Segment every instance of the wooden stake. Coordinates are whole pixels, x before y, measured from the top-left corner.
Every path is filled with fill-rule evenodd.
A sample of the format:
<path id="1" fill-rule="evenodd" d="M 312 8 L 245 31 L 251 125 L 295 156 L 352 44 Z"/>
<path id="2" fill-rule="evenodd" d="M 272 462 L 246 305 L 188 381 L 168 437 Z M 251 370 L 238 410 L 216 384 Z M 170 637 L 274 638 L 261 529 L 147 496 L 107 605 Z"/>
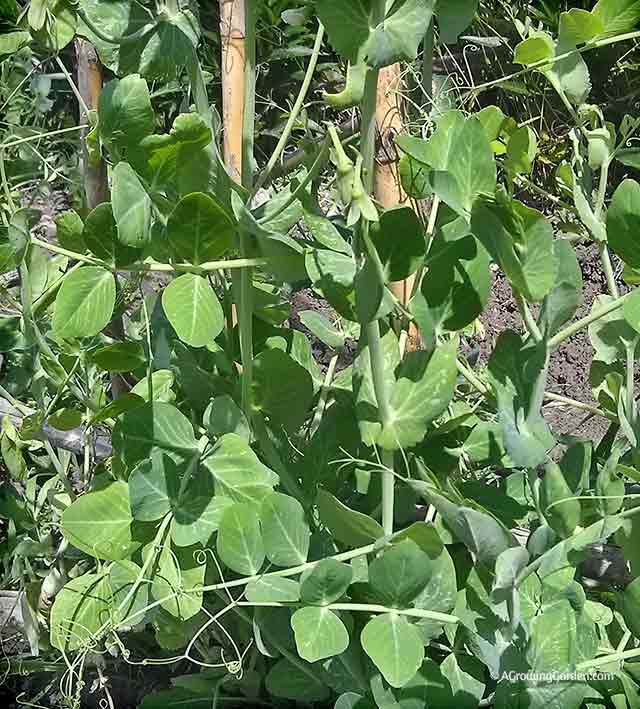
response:
<path id="1" fill-rule="evenodd" d="M 406 201 L 407 197 L 402 188 L 398 168 L 398 156 L 394 141 L 395 137 L 403 131 L 402 94 L 402 80 L 400 63 L 380 69 L 378 84 L 378 95 L 376 113 L 380 147 L 378 151 L 374 181 L 374 190 L 376 199 L 385 209 Z M 391 284 L 392 289 L 398 299 L 405 305 L 409 302 L 416 277 L 412 276 L 405 280 Z M 417 350 L 419 344 L 419 336 L 416 327 L 411 324 L 407 346 L 407 351 Z"/>
<path id="2" fill-rule="evenodd" d="M 103 83 L 102 67 L 93 46 L 88 41 L 78 37 L 75 42 L 78 90 L 88 108 L 95 111 L 98 107 L 98 103 Z M 81 132 L 82 144 L 82 156 L 86 206 L 90 210 L 101 203 L 109 201 L 109 195 L 106 164 L 102 160 L 96 165 L 89 164 L 86 140 L 86 128 Z M 88 116 L 81 115 L 81 119 L 88 123 Z M 82 115 L 83 108 L 79 107 Z"/>
<path id="3" fill-rule="evenodd" d="M 225 163 L 230 176 L 237 182 L 241 182 L 242 166 L 242 153 L 243 143 L 242 138 L 245 92 L 245 61 L 246 57 L 245 34 L 245 7 L 244 0 L 220 0 L 220 31 L 222 47 L 222 66 L 223 148 Z"/>

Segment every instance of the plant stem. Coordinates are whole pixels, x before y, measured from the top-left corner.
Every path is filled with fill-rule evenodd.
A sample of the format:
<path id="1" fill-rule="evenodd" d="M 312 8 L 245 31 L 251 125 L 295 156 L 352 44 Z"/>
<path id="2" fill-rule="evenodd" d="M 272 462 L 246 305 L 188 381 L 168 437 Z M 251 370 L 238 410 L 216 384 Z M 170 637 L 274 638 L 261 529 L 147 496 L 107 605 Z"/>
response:
<path id="1" fill-rule="evenodd" d="M 514 291 L 514 293 L 522 318 L 527 330 L 534 341 L 540 343 L 544 339 L 527 303 L 520 294 Z"/>
<path id="2" fill-rule="evenodd" d="M 62 134 L 79 131 L 91 127 L 88 125 L 82 124 L 80 125 L 46 132 L 14 140 L 0 145 L 0 149 L 8 148 L 35 141 L 40 139 Z"/>
<path id="3" fill-rule="evenodd" d="M 363 184 L 368 193 L 372 192 L 374 175 L 377 96 L 379 70 L 370 67 L 366 77 L 363 101 L 361 107 L 361 145 L 360 150 L 363 160 Z M 365 334 L 369 352 L 374 388 L 380 418 L 383 429 L 389 426 L 392 421 L 385 376 L 385 364 L 381 344 L 379 323 L 376 319 L 366 324 Z M 394 475 L 386 470 L 382 475 L 382 525 L 386 535 L 393 533 L 394 487 Z M 386 0 L 375 0 L 372 4 L 371 21 L 375 26 L 383 21 L 386 13 Z M 385 468 L 393 469 L 393 453 L 383 452 Z M 368 223 L 361 221 L 361 228 L 366 235 Z"/>
<path id="4" fill-rule="evenodd" d="M 622 661 L 640 656 L 640 647 L 622 652 L 618 652 L 589 660 L 579 663 L 576 667 L 576 671 L 582 671 L 605 664 Z"/>
<path id="5" fill-rule="evenodd" d="M 315 414 L 309 430 L 310 436 L 313 436 L 319 427 L 325 412 L 328 398 L 330 393 L 331 385 L 339 358 L 337 354 L 332 357 L 326 373 Z"/>
<path id="6" fill-rule="evenodd" d="M 298 95 L 279 140 L 264 170 L 257 181 L 253 191 L 254 195 L 267 181 L 286 147 L 294 127 L 307 96 L 315 71 L 322 46 L 324 35 L 324 27 L 320 21 L 317 32 L 314 45 L 305 76 L 302 83 Z"/>
<path id="7" fill-rule="evenodd" d="M 608 248 L 606 242 L 599 243 L 600 256 L 607 284 L 607 287 L 611 295 L 615 298 L 619 298 L 619 293 L 615 279 L 615 276 Z"/>
<path id="8" fill-rule="evenodd" d="M 586 44 L 581 47 L 563 53 L 550 58 L 545 58 L 531 64 L 523 69 L 482 84 L 473 87 L 474 91 L 482 91 L 487 90 L 503 83 L 508 82 L 525 75 L 537 69 L 551 65 L 566 59 L 583 53 L 590 50 L 607 46 L 621 42 L 634 40 L 640 38 L 640 31 L 635 31 L 605 38 L 592 42 Z"/>
<path id="9" fill-rule="evenodd" d="M 629 293 L 619 297 L 610 303 L 594 311 L 588 315 L 566 327 L 548 340 L 548 344 L 550 349 L 554 348 L 584 328 L 600 319 L 608 314 L 621 308 Z"/>
<path id="10" fill-rule="evenodd" d="M 444 623 L 458 623 L 459 619 L 455 616 L 448 614 L 416 608 L 402 609 L 392 608 L 377 604 L 343 603 L 336 603 L 325 606 L 327 610 L 373 613 L 392 613 L 405 616 L 424 619 L 428 619 Z M 258 602 L 240 601 L 237 605 L 244 607 L 281 607 L 290 608 L 296 604 L 277 602 Z"/>
<path id="11" fill-rule="evenodd" d="M 272 261 L 272 259 L 262 258 L 245 258 L 213 261 L 197 265 L 185 263 L 168 264 L 151 261 L 140 262 L 117 268 L 105 261 L 96 257 L 71 251 L 57 245 L 42 240 L 36 237 L 31 237 L 31 243 L 51 252 L 66 256 L 71 259 L 81 262 L 102 267 L 112 272 L 146 272 L 181 273 L 186 272 L 198 274 L 202 274 L 229 269 L 246 269 L 256 266 L 264 265 Z"/>

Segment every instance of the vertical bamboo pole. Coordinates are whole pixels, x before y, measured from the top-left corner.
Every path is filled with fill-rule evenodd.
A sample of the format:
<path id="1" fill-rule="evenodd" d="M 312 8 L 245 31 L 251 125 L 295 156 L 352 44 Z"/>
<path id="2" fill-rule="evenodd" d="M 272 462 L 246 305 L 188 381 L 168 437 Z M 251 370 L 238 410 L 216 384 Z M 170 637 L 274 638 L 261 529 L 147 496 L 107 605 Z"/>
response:
<path id="1" fill-rule="evenodd" d="M 220 31 L 222 47 L 222 66 L 223 150 L 226 167 L 231 177 L 237 182 L 241 182 L 242 172 L 243 132 L 244 119 L 246 40 L 245 34 L 246 18 L 244 0 L 220 0 Z"/>
<path id="2" fill-rule="evenodd" d="M 379 70 L 376 112 L 376 118 L 380 147 L 379 147 L 374 179 L 374 190 L 376 199 L 385 209 L 406 201 L 407 197 L 402 188 L 398 167 L 398 157 L 394 142 L 395 137 L 403 131 L 402 82 L 401 65 L 397 63 Z M 414 287 L 415 275 L 405 280 L 391 284 L 392 289 L 399 301 L 405 306 L 409 301 Z M 415 326 L 410 325 L 407 351 L 418 350 L 419 336 Z M 401 234 L 396 238 L 402 238 Z"/>
<path id="3" fill-rule="evenodd" d="M 103 77 L 102 66 L 93 45 L 85 39 L 77 38 L 75 44 L 78 91 L 84 103 L 80 105 L 81 119 L 88 123 L 89 116 L 83 115 L 85 108 L 89 110 L 97 110 L 100 96 L 103 85 Z M 87 143 L 87 131 L 85 128 L 81 134 L 82 146 L 82 173 L 84 180 L 84 197 L 87 210 L 91 210 L 101 203 L 108 202 L 110 198 L 106 163 L 102 160 L 93 163 L 89 161 Z M 122 377 L 117 374 L 111 374 L 111 381 L 112 397 L 116 399 L 128 392 L 128 386 Z M 125 336 L 123 322 L 121 316 L 113 319 L 109 328 L 112 334 L 119 340 L 124 340 Z"/>
<path id="4" fill-rule="evenodd" d="M 88 110 L 97 110 L 103 83 L 102 68 L 94 48 L 89 41 L 77 37 L 75 41 L 75 47 L 77 67 L 77 78 L 78 90 Z M 101 160 L 98 164 L 92 165 L 89 161 L 86 140 L 86 129 L 81 133 L 82 145 L 82 171 L 84 178 L 86 207 L 90 210 L 99 204 L 109 200 L 109 195 L 106 164 Z M 88 116 L 81 116 L 81 120 L 88 121 Z M 82 105 L 79 110 L 83 113 Z"/>

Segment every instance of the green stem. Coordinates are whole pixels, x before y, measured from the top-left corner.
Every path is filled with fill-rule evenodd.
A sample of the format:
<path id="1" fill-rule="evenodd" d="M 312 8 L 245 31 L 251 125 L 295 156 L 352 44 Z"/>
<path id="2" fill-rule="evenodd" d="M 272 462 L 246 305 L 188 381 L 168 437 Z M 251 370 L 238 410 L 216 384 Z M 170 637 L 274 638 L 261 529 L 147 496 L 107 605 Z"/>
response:
<path id="1" fill-rule="evenodd" d="M 543 338 L 537 323 L 528 305 L 521 295 L 514 290 L 514 293 L 523 321 L 528 332 L 535 342 L 542 342 Z"/>
<path id="2" fill-rule="evenodd" d="M 223 260 L 207 262 L 196 266 L 188 263 L 167 264 L 152 261 L 148 261 L 131 264 L 126 267 L 115 267 L 107 262 L 94 256 L 75 252 L 32 236 L 31 243 L 51 252 L 66 256 L 71 259 L 81 262 L 99 266 L 113 272 L 142 272 L 181 273 L 187 272 L 197 274 L 202 274 L 229 269 L 247 269 L 257 266 L 265 265 L 273 261 L 273 259 L 261 258 L 246 258 Z"/>
<path id="3" fill-rule="evenodd" d="M 606 305 L 591 312 L 590 314 L 566 327 L 548 340 L 548 344 L 550 349 L 554 348 L 580 331 L 592 323 L 597 321 L 603 317 L 621 308 L 629 293 L 619 297 Z"/>
<path id="4" fill-rule="evenodd" d="M 558 62 L 577 55 L 581 54 L 590 50 L 607 46 L 621 42 L 634 40 L 640 38 L 640 31 L 634 31 L 614 36 L 605 38 L 586 44 L 579 48 L 574 49 L 555 56 L 551 58 L 545 58 L 531 64 L 523 69 L 482 84 L 473 87 L 475 91 L 484 91 L 506 82 L 519 78 L 535 70 L 552 65 Z"/>
<path id="5" fill-rule="evenodd" d="M 326 373 L 317 407 L 309 431 L 312 437 L 318 429 L 320 425 L 325 412 L 328 399 L 331 388 L 331 384 L 335 374 L 336 367 L 338 362 L 339 357 L 336 353 L 332 358 L 330 362 Z"/>
<path id="6" fill-rule="evenodd" d="M 35 141 L 40 139 L 62 134 L 78 131 L 89 128 L 91 126 L 84 124 L 81 125 L 50 131 L 43 133 L 39 133 L 35 135 L 14 140 L 0 145 L 0 150 Z"/>
<path id="7" fill-rule="evenodd" d="M 245 46 L 246 50 L 245 79 L 245 90 L 243 114 L 242 149 L 242 158 L 241 171 L 243 187 L 251 192 L 253 177 L 253 147 L 255 123 L 255 79 L 256 43 L 256 18 L 255 3 L 250 0 L 245 0 Z M 242 368 L 241 384 L 242 390 L 242 408 L 250 424 L 253 418 L 253 408 L 252 404 L 253 386 L 253 268 L 245 268 L 240 273 L 237 303 L 240 349 Z M 246 259 L 250 251 L 250 239 L 244 229 L 240 228 L 239 238 L 241 258 Z"/>
<path id="8" fill-rule="evenodd" d="M 376 613 L 392 613 L 405 616 L 424 619 L 428 619 L 444 623 L 458 623 L 459 619 L 455 616 L 448 614 L 416 608 L 402 609 L 392 608 L 377 604 L 343 603 L 335 603 L 324 607 L 329 610 L 353 612 Z M 237 605 L 244 607 L 280 607 L 290 608 L 300 604 L 276 602 L 258 602 L 240 601 Z"/>
<path id="9" fill-rule="evenodd" d="M 363 162 L 363 186 L 370 193 L 372 192 L 375 166 L 377 90 L 379 71 L 370 67 L 366 76 L 364 93 L 361 109 L 361 145 L 360 150 Z M 383 429 L 389 427 L 392 419 L 385 375 L 385 364 L 382 350 L 379 323 L 376 319 L 366 324 L 365 333 L 368 346 L 375 394 L 380 418 Z M 393 472 L 385 471 L 382 475 L 382 516 L 383 528 L 386 535 L 393 534 L 393 517 L 395 484 Z M 384 0 L 375 0 L 372 4 L 371 22 L 376 25 L 383 21 L 386 13 L 386 4 Z M 386 468 L 393 469 L 393 454 L 385 451 L 383 463 Z M 361 230 L 366 242 L 368 223 L 361 222 Z"/>
<path id="10" fill-rule="evenodd" d="M 317 32 L 314 45 L 305 76 L 299 92 L 286 124 L 274 151 L 269 160 L 263 172 L 257 181 L 253 192 L 254 194 L 265 184 L 285 149 L 304 103 L 306 99 L 315 71 L 322 46 L 324 35 L 324 27 L 320 21 Z"/>
<path id="11" fill-rule="evenodd" d="M 600 256 L 607 284 L 607 287 L 611 295 L 615 298 L 619 298 L 619 293 L 615 279 L 615 276 L 608 248 L 606 242 L 599 243 Z"/>
<path id="12" fill-rule="evenodd" d="M 622 661 L 640 656 L 640 647 L 622 652 L 618 652 L 589 660 L 579 663 L 576 667 L 576 671 L 582 671 L 610 663 Z"/>

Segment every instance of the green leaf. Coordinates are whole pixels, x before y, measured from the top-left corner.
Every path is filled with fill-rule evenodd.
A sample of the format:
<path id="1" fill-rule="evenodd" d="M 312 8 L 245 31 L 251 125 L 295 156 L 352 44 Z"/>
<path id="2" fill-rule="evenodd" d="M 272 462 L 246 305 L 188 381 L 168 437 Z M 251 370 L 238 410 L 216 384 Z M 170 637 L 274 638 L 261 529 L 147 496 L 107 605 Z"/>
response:
<path id="1" fill-rule="evenodd" d="M 441 41 L 446 44 L 456 43 L 460 35 L 471 25 L 479 6 L 479 0 L 438 0 L 436 11 Z"/>
<path id="2" fill-rule="evenodd" d="M 317 679 L 316 674 L 311 667 L 305 664 L 294 664 L 288 660 L 283 658 L 271 667 L 265 679 L 265 685 L 268 692 L 276 697 L 307 702 L 320 702 L 326 700 L 330 695 L 329 689 Z"/>
<path id="3" fill-rule="evenodd" d="M 140 461 L 148 459 L 155 450 L 178 454 L 183 461 L 191 461 L 199 452 L 191 422 L 176 408 L 170 404 L 154 401 L 124 414 L 117 423 L 113 435 L 113 445 L 127 466 L 132 467 Z"/>
<path id="4" fill-rule="evenodd" d="M 530 630 L 531 634 L 527 654 L 533 670 L 541 672 L 550 671 L 566 671 L 575 665 L 577 653 L 576 614 L 567 600 L 558 602 L 544 610 L 542 615 L 537 616 L 532 620 Z"/>
<path id="5" fill-rule="evenodd" d="M 284 578 L 276 576 L 264 576 L 257 580 L 247 584 L 245 593 L 247 600 L 254 603 L 269 602 L 279 602 L 283 603 L 292 602 L 297 602 L 300 598 L 300 586 L 298 582 L 288 578 Z"/>
<path id="6" fill-rule="evenodd" d="M 119 162 L 113 170 L 112 175 L 112 208 L 118 232 L 118 239 L 123 245 L 135 248 L 142 248 L 148 243 L 151 237 L 151 200 L 140 180 L 130 165 L 125 162 Z"/>
<path id="7" fill-rule="evenodd" d="M 637 341 L 638 333 L 619 311 L 613 311 L 590 324 L 588 330 L 589 338 L 594 349 L 596 359 L 607 364 L 612 364 L 626 356 L 627 347 Z M 602 295 L 596 297 L 593 304 L 592 311 L 597 310 L 613 302 L 613 296 Z"/>
<path id="8" fill-rule="evenodd" d="M 65 338 L 90 337 L 97 334 L 104 329 L 111 319 L 115 303 L 115 282 L 113 274 L 103 268 L 91 266 L 85 266 L 66 277 L 56 298 L 53 320 L 53 330 L 60 336 Z"/>
<path id="9" fill-rule="evenodd" d="M 135 467 L 129 478 L 129 489 L 131 513 L 134 518 L 141 521 L 154 521 L 162 518 L 171 510 L 173 505 L 177 502 L 180 485 L 180 480 L 185 471 L 184 462 L 178 457 L 173 457 L 165 451 L 157 449 L 152 451 L 149 460 L 144 460 Z"/>
<path id="10" fill-rule="evenodd" d="M 626 586 L 622 599 L 622 610 L 625 621 L 628 627 L 636 638 L 640 638 L 640 577 L 636 579 Z"/>
<path id="11" fill-rule="evenodd" d="M 422 280 L 420 289 L 411 300 L 410 308 L 426 341 L 435 346 L 436 338 L 446 331 L 458 331 L 470 324 L 481 314 L 489 298 L 491 283 L 490 258 L 484 247 L 471 236 L 449 241 L 447 233 L 443 231 L 441 237 L 435 239 L 429 252 L 427 263 L 427 271 Z"/>
<path id="12" fill-rule="evenodd" d="M 86 216 L 82 237 L 88 249 L 99 258 L 115 266 L 127 266 L 140 258 L 141 254 L 140 249 L 126 246 L 119 241 L 117 228 L 111 204 L 107 202 L 98 205 Z"/>
<path id="13" fill-rule="evenodd" d="M 261 506 L 260 517 L 263 539 L 267 558 L 275 565 L 283 567 L 296 566 L 306 562 L 309 548 L 310 534 L 303 507 L 295 498 L 279 493 L 273 493 L 264 499 Z"/>
<path id="14" fill-rule="evenodd" d="M 128 485 L 122 481 L 115 481 L 98 490 L 87 493 L 76 499 L 63 513 L 61 524 L 62 532 L 72 545 L 92 556 L 100 559 L 115 560 L 125 559 L 131 555 L 139 545 L 133 539 L 132 524 L 133 520 L 130 508 Z"/>
<path id="15" fill-rule="evenodd" d="M 415 627 L 410 624 L 406 617 L 390 613 L 375 617 L 367 623 L 361 634 L 362 647 L 390 685 L 397 688 L 401 687 L 411 680 L 422 664 L 424 657 L 424 648 L 419 634 Z"/>
<path id="16" fill-rule="evenodd" d="M 372 518 L 364 514 L 351 509 L 346 506 L 326 490 L 319 489 L 317 497 L 318 512 L 322 522 L 337 540 L 352 547 L 364 546 L 375 541 L 385 535 L 382 527 Z"/>
<path id="17" fill-rule="evenodd" d="M 222 436 L 228 433 L 235 433 L 249 442 L 251 438 L 251 433 L 249 425 L 244 414 L 235 402 L 230 396 L 225 394 L 212 399 L 204 413 L 203 418 L 203 423 L 209 435 L 216 437 Z"/>
<path id="18" fill-rule="evenodd" d="M 138 74 L 132 74 L 121 79 L 112 80 L 106 84 L 100 94 L 98 110 L 99 114 L 99 128 L 102 139 L 108 145 L 120 150 L 131 148 L 137 148 L 141 140 L 153 132 L 155 124 L 155 118 L 147 84 Z"/>
<path id="19" fill-rule="evenodd" d="M 124 394 L 116 399 L 110 402 L 99 410 L 90 420 L 91 426 L 100 423 L 110 418 L 116 419 L 124 413 L 144 405 L 144 399 L 132 392 Z"/>
<path id="20" fill-rule="evenodd" d="M 547 34 L 543 32 L 537 32 L 532 35 L 518 44 L 515 49 L 513 62 L 527 66 L 551 58 L 555 55 L 555 47 L 552 38 Z"/>
<path id="21" fill-rule="evenodd" d="M 95 636 L 106 622 L 109 629 L 147 606 L 148 586 L 144 583 L 140 584 L 135 592 L 123 607 L 119 608 L 129 594 L 140 573 L 140 568 L 132 561 L 123 561 L 115 564 L 101 573 L 89 573 L 73 579 L 66 584 L 56 596 L 50 615 L 51 642 L 54 647 L 65 652 L 76 650 L 84 646 L 90 647 Z"/>
<path id="22" fill-rule="evenodd" d="M 640 268 L 640 185 L 635 180 L 627 179 L 621 182 L 614 194 L 607 213 L 607 237 L 609 245 L 618 256 L 629 266 L 633 268 Z"/>
<path id="23" fill-rule="evenodd" d="M 501 553 L 513 546 L 517 543 L 507 528 L 479 505 L 465 500 L 453 501 L 439 492 L 429 484 L 416 480 L 409 483 L 425 500 L 434 506 L 445 522 L 447 527 L 477 558 L 480 562 L 492 566 Z"/>
<path id="24" fill-rule="evenodd" d="M 164 290 L 162 296 L 162 304 L 167 318 L 181 340 L 190 346 L 198 348 L 212 343 L 222 330 L 224 326 L 224 314 L 217 296 L 205 278 L 191 273 L 185 273 L 172 281 Z"/>
<path id="25" fill-rule="evenodd" d="M 373 29 L 364 49 L 368 64 L 376 68 L 387 66 L 399 61 L 405 61 L 410 62 L 416 59 L 419 47 L 424 38 L 433 16 L 435 0 L 406 0 L 401 4 L 393 3 L 391 11 L 386 17 L 383 22 Z"/>
<path id="26" fill-rule="evenodd" d="M 370 34 L 368 0 L 353 0 L 353 2 L 346 3 L 341 0 L 322 0 L 316 3 L 316 12 L 320 20 L 326 28 L 329 40 L 335 50 L 346 59 L 354 63 L 357 61 L 359 49 L 368 39 Z"/>
<path id="27" fill-rule="evenodd" d="M 321 294 L 340 315 L 350 320 L 358 320 L 355 311 L 355 298 L 354 285 L 356 274 L 356 263 L 353 256 L 322 249 L 308 249 L 305 258 L 305 265 L 308 276 L 312 283 L 315 290 Z"/>
<path id="28" fill-rule="evenodd" d="M 202 467 L 198 471 L 195 478 L 191 480 L 186 489 L 173 509 L 173 519 L 171 523 L 171 537 L 176 546 L 183 547 L 191 546 L 199 543 L 206 547 L 210 542 L 211 537 L 218 529 L 224 512 L 234 504 L 234 500 L 229 497 L 215 493 L 215 485 L 212 477 L 206 469 Z"/>
<path id="29" fill-rule="evenodd" d="M 492 148 L 482 125 L 476 118 L 472 117 L 463 121 L 455 119 L 449 129 L 446 138 L 449 150 L 446 154 L 445 164 L 434 165 L 435 171 L 432 178 L 434 192 L 444 202 L 460 215 L 468 217 L 475 199 L 479 195 L 493 195 L 496 185 L 496 166 Z"/>
<path id="30" fill-rule="evenodd" d="M 61 431 L 69 431 L 80 426 L 83 419 L 83 413 L 79 410 L 67 407 L 63 407 L 48 417 L 48 424 Z"/>
<path id="31" fill-rule="evenodd" d="M 351 247 L 345 240 L 338 229 L 331 220 L 320 214 L 316 210 L 305 204 L 303 208 L 303 213 L 304 221 L 314 239 L 324 247 L 329 250 L 342 253 L 348 256 L 352 256 L 353 252 Z"/>
<path id="32" fill-rule="evenodd" d="M 578 8 L 572 8 L 567 12 L 561 13 L 559 27 L 559 37 L 561 44 L 566 42 L 576 45 L 588 42 L 605 32 L 605 26 L 598 14 Z"/>
<path id="33" fill-rule="evenodd" d="M 369 565 L 369 583 L 373 592 L 383 605 L 398 608 L 406 608 L 423 590 L 431 576 L 430 560 L 428 555 L 420 549 L 416 543 L 410 539 L 406 539 L 387 550 Z"/>
<path id="34" fill-rule="evenodd" d="M 504 441 L 508 454 L 516 466 L 534 467 L 546 461 L 547 450 L 553 446 L 554 440 L 541 413 L 542 400 L 546 378 L 546 345 L 529 342 L 525 344 L 515 332 L 506 331 L 500 334 L 488 365 L 491 382 L 494 388 L 498 404 L 498 415 Z"/>
<path id="35" fill-rule="evenodd" d="M 145 31 L 134 41 L 129 41 L 120 44 L 118 68 L 121 74 L 139 73 L 147 78 L 165 81 L 178 78 L 182 69 L 190 64 L 199 41 L 200 25 L 191 7 L 187 4 L 178 6 L 170 13 L 156 15 L 152 23 L 146 14 Z M 128 29 L 121 34 L 129 34 L 132 29 Z"/>
<path id="36" fill-rule="evenodd" d="M 537 139 L 533 130 L 528 126 L 522 126 L 512 133 L 508 142 L 505 163 L 505 169 L 512 174 L 530 174 L 533 167 L 533 163 L 537 152 Z"/>
<path id="37" fill-rule="evenodd" d="M 31 42 L 31 36 L 29 32 L 25 31 L 13 31 L 11 32 L 7 32 L 0 35 L 0 61 L 17 53 Z"/>
<path id="38" fill-rule="evenodd" d="M 296 610 L 291 619 L 291 625 L 294 631 L 297 650 L 300 657 L 311 663 L 340 654 L 346 650 L 349 645 L 349 635 L 346 627 L 337 615 L 327 608 L 312 606 Z"/>
<path id="39" fill-rule="evenodd" d="M 97 366 L 106 371 L 111 372 L 129 372 L 139 368 L 146 364 L 146 356 L 143 348 L 140 343 L 131 341 L 120 342 L 105 346 L 91 352 L 91 359 Z"/>
<path id="40" fill-rule="evenodd" d="M 422 441 L 426 433 L 427 426 L 445 410 L 454 393 L 457 376 L 456 358 L 458 349 L 458 339 L 454 338 L 440 347 L 429 357 L 425 351 L 409 353 L 398 368 L 397 379 L 390 398 L 391 417 L 388 425 L 384 427 L 378 439 L 378 444 L 388 450 L 410 447 Z"/>
<path id="41" fill-rule="evenodd" d="M 178 549 L 172 548 L 166 539 L 150 570 L 150 576 L 153 580 L 151 590 L 153 598 L 157 601 L 162 601 L 161 607 L 173 616 L 183 622 L 197 615 L 202 607 L 203 596 L 202 591 L 192 591 L 203 585 L 205 577 L 206 565 L 198 547 Z M 144 550 L 143 559 L 155 551 L 151 545 Z M 189 593 L 184 592 L 191 588 Z"/>
<path id="42" fill-rule="evenodd" d="M 55 220 L 56 228 L 56 237 L 61 246 L 72 251 L 82 253 L 85 249 L 85 243 L 83 239 L 83 233 L 84 225 L 79 215 L 73 210 L 68 210 L 56 216 Z"/>
<path id="43" fill-rule="evenodd" d="M 501 197 L 498 202 L 493 203 L 486 200 L 478 200 L 474 205 L 471 220 L 471 230 L 491 255 L 500 265 L 514 288 L 530 302 L 539 302 L 553 288 L 557 273 L 557 265 L 554 258 L 553 245 L 553 229 L 540 212 L 529 208 L 514 200 L 507 201 Z"/>
<path id="44" fill-rule="evenodd" d="M 281 349 L 269 349 L 260 353 L 254 360 L 253 403 L 256 410 L 268 415 L 273 424 L 281 425 L 293 434 L 304 422 L 313 398 L 313 381 L 309 372 Z"/>
<path id="45" fill-rule="evenodd" d="M 214 478 L 216 494 L 228 496 L 235 501 L 253 505 L 256 518 L 258 514 L 257 508 L 272 491 L 278 479 L 274 473 L 262 464 L 245 439 L 232 433 L 223 436 L 217 441 L 211 453 L 201 462 Z"/>
<path id="46" fill-rule="evenodd" d="M 219 203 L 210 196 L 197 191 L 182 198 L 172 212 L 167 223 L 167 236 L 171 247 L 177 259 L 196 265 L 217 260 L 232 246 L 235 229 L 234 223 Z"/>
<path id="47" fill-rule="evenodd" d="M 330 558 L 326 558 L 319 562 L 308 572 L 302 575 L 300 587 L 300 599 L 305 603 L 320 606 L 330 605 L 344 596 L 353 579 L 353 570 L 351 566 Z"/>
<path id="48" fill-rule="evenodd" d="M 400 204 L 384 211 L 380 216 L 378 223 L 371 226 L 371 237 L 385 270 L 386 280 L 395 281 L 401 281 L 417 271 L 424 258 L 426 246 L 423 228 L 416 214 L 412 208 Z"/>
<path id="49" fill-rule="evenodd" d="M 224 511 L 218 532 L 217 541 L 217 551 L 222 561 L 235 572 L 245 575 L 254 575 L 258 573 L 265 560 L 265 551 L 258 518 L 254 506 L 250 504 L 237 503 Z"/>
<path id="50" fill-rule="evenodd" d="M 599 0 L 596 4 L 592 11 L 593 15 L 600 20 L 604 28 L 604 32 L 607 36 L 620 34 L 632 30 L 636 25 L 640 19 L 640 0 Z"/>
<path id="51" fill-rule="evenodd" d="M 327 318 L 320 313 L 310 310 L 298 312 L 301 323 L 311 331 L 313 335 L 319 339 L 330 348 L 337 350 L 343 349 L 345 345 L 345 335 L 336 329 Z"/>
<path id="52" fill-rule="evenodd" d="M 557 265 L 557 275 L 553 287 L 544 299 L 541 309 L 539 318 L 542 331 L 548 337 L 552 336 L 567 322 L 571 319 L 582 303 L 582 291 L 583 285 L 581 269 L 573 247 L 567 240 L 556 240 L 553 244 L 553 252 L 555 261 Z"/>
<path id="53" fill-rule="evenodd" d="M 40 219 L 41 213 L 37 210 L 29 208 L 21 208 L 14 212 L 10 217 L 8 229 L 8 239 L 11 246 L 16 264 L 20 264 L 25 257 L 31 240 L 31 230 L 36 226 Z"/>
<path id="54" fill-rule="evenodd" d="M 176 378 L 171 370 L 157 370 L 151 374 L 152 401 L 170 403 L 175 400 L 176 396 L 172 388 Z M 149 391 L 148 376 L 142 379 L 132 388 L 131 393 L 141 397 L 144 401 L 149 401 Z"/>
<path id="55" fill-rule="evenodd" d="M 623 310 L 622 308 L 623 315 L 626 321 L 636 332 L 640 333 L 640 289 L 636 289 L 627 296 L 623 304 Z"/>

